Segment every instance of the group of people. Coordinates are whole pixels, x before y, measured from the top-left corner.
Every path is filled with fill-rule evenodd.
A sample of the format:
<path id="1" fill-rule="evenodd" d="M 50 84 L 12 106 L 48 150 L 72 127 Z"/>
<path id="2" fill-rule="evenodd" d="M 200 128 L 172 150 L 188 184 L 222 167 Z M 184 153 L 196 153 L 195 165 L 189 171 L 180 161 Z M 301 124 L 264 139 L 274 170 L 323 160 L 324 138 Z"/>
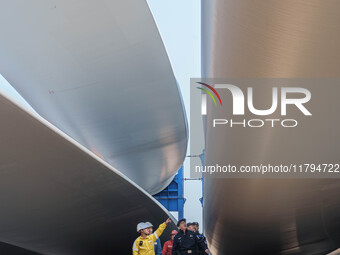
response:
<path id="1" fill-rule="evenodd" d="M 137 231 L 140 235 L 135 241 L 133 245 L 132 251 L 133 255 L 181 255 L 185 254 L 198 255 L 209 254 L 209 250 L 204 235 L 199 233 L 199 225 L 197 222 L 189 223 L 186 222 L 186 219 L 182 219 L 178 221 L 177 225 L 179 232 L 175 230 L 171 231 L 170 240 L 164 243 L 163 250 L 161 247 L 161 243 L 159 238 L 165 229 L 168 224 L 172 222 L 168 218 L 164 223 L 160 224 L 159 228 L 153 233 L 153 225 L 149 222 L 142 222 L 137 225 Z"/>

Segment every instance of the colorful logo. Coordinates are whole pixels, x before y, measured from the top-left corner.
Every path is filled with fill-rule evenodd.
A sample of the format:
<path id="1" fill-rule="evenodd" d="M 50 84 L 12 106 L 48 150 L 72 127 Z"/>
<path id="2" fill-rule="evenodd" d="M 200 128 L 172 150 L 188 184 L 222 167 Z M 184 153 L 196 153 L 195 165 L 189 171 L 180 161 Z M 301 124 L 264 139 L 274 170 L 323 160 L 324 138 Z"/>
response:
<path id="1" fill-rule="evenodd" d="M 218 93 L 213 87 L 205 83 L 201 82 L 197 82 L 197 83 L 202 85 L 206 87 L 212 91 L 217 97 L 219 101 L 221 106 L 223 106 L 222 101 L 219 94 Z M 217 106 L 217 103 L 212 93 L 208 90 L 204 88 L 200 87 L 196 87 L 196 88 L 201 90 L 208 94 L 212 99 L 214 102 L 215 106 Z"/>

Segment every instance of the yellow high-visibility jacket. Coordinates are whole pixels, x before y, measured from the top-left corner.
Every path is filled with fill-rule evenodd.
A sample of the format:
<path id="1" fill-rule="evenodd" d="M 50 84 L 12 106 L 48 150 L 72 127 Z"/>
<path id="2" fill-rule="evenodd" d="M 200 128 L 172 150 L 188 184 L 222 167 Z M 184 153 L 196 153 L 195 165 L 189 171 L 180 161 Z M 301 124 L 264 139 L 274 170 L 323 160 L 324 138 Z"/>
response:
<path id="1" fill-rule="evenodd" d="M 154 244 L 156 240 L 160 237 L 167 225 L 165 223 L 161 223 L 159 227 L 154 233 L 150 235 L 145 238 L 143 238 L 140 236 L 136 239 L 133 245 L 132 250 L 133 255 L 155 255 L 154 248 Z"/>

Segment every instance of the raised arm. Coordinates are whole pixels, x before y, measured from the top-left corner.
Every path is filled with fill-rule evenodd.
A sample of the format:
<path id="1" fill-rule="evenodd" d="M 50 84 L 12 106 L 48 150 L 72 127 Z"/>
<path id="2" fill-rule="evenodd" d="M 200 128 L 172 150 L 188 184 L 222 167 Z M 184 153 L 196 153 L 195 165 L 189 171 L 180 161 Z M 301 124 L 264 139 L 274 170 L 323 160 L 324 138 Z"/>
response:
<path id="1" fill-rule="evenodd" d="M 159 225 L 159 227 L 151 236 L 153 240 L 154 241 L 155 241 L 160 237 L 167 226 L 168 223 L 171 223 L 171 220 L 168 218 L 165 222 Z"/>

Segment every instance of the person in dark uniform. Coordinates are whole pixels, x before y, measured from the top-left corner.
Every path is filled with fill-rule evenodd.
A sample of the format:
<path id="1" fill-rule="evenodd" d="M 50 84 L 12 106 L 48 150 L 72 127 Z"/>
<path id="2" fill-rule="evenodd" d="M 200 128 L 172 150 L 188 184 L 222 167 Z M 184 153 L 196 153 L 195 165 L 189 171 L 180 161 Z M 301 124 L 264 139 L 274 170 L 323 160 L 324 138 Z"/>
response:
<path id="1" fill-rule="evenodd" d="M 189 222 L 188 224 L 187 222 L 187 230 L 189 230 L 195 232 L 195 228 L 194 224 Z"/>
<path id="2" fill-rule="evenodd" d="M 205 249 L 209 249 L 208 248 L 205 236 L 203 234 L 199 233 L 199 223 L 197 222 L 192 222 L 194 223 L 190 223 L 193 225 L 195 233 L 196 233 L 198 238 L 202 240 L 205 246 Z M 200 255 L 204 255 L 205 253 L 201 251 L 199 251 L 198 254 Z"/>
<path id="3" fill-rule="evenodd" d="M 209 254 L 209 250 L 204 248 L 207 248 L 202 239 L 199 239 L 194 231 L 187 230 L 187 228 L 186 219 L 182 219 L 178 221 L 177 226 L 178 227 L 180 231 L 178 233 L 175 237 L 173 243 L 172 255 L 187 255 L 185 254 L 197 255 L 197 249 L 206 253 L 204 254 Z"/>

